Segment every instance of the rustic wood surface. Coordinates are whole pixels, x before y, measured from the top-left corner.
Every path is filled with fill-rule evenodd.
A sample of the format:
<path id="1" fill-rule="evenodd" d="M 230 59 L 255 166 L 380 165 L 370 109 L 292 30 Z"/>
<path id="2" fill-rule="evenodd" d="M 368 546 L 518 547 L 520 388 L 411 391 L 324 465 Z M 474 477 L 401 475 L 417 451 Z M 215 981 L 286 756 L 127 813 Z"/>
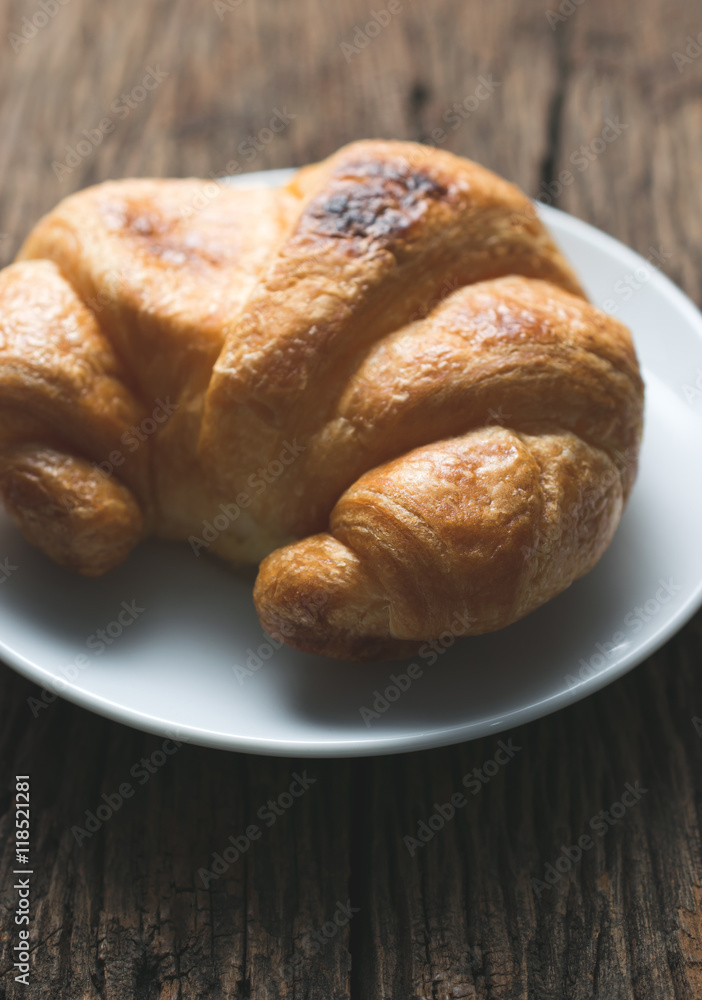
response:
<path id="1" fill-rule="evenodd" d="M 402 839 L 459 787 L 463 775 L 494 755 L 496 739 L 396 757 L 342 762 L 268 759 L 183 746 L 80 848 L 69 828 L 163 742 L 58 701 L 34 718 L 27 701 L 37 689 L 5 667 L 0 667 L 0 828 L 3 877 L 0 886 L 0 1000 L 28 997 L 173 1000 L 199 997 L 381 1000 L 699 998 L 702 994 L 702 740 L 692 720 L 702 714 L 702 618 L 698 615 L 672 642 L 633 673 L 573 708 L 508 734 L 522 750 L 442 831 L 411 857 Z M 563 0 L 560 19 L 546 16 L 546 0 L 406 0 L 370 45 L 350 51 L 357 30 L 387 1 L 181 0 L 43 0 L 7 0 L 0 8 L 0 264 L 9 262 L 31 224 L 64 194 L 109 177 L 209 175 L 237 158 L 243 170 L 302 164 L 362 135 L 434 140 L 471 157 L 620 238 L 646 255 L 658 247 L 667 272 L 699 303 L 702 299 L 701 58 L 674 59 L 702 29 L 702 15 L 683 0 L 642 0 L 634 6 L 605 0 Z M 12 784 L 16 773 L 32 774 L 34 870 L 30 986 L 15 983 L 11 828 Z M 317 782 L 227 873 L 204 889 L 196 871 L 254 818 L 259 804 L 287 789 L 293 771 L 304 771 Z M 637 783 L 648 790 L 569 872 L 538 895 L 531 884 L 625 789 Z M 107 115 L 116 128 L 60 178 L 52 167 Z M 242 159 L 237 147 L 266 125 L 275 108 L 297 117 L 253 158 Z M 581 171 L 571 158 L 600 135 L 608 117 L 621 123 L 619 136 Z M 123 117 L 109 106 L 140 83 L 150 68 L 168 75 Z M 452 105 L 474 95 L 481 76 L 493 92 L 454 130 L 442 118 Z M 329 938 L 323 929 L 349 900 L 354 915 Z M 573 176 L 558 193 L 564 169 Z"/>

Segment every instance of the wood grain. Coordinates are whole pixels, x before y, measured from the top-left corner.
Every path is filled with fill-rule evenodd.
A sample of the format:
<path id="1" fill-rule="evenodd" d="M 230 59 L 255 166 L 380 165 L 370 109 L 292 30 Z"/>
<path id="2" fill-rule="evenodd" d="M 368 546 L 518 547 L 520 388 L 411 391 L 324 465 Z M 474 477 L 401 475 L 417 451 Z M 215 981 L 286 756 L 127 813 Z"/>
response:
<path id="1" fill-rule="evenodd" d="M 57 701 L 34 716 L 26 701 L 38 691 L 7 668 L 0 669 L 0 827 L 3 874 L 12 869 L 10 787 L 16 773 L 32 774 L 34 859 L 31 986 L 13 981 L 14 895 L 5 873 L 0 886 L 0 1000 L 30 997 L 172 1000 L 193 998 L 350 1000 L 533 1000 L 691 1000 L 702 995 L 702 741 L 691 720 L 702 715 L 702 617 L 698 617 L 639 669 L 583 703 L 506 735 L 520 750 L 413 856 L 405 840 L 462 786 L 463 777 L 495 757 L 497 738 L 425 753 L 350 762 L 265 759 L 183 745 L 142 784 L 129 775 L 164 742 Z M 211 2 L 153 0 L 137 4 L 69 0 L 15 53 L 10 38 L 40 6 L 15 0 L 0 6 L 0 264 L 8 263 L 36 218 L 72 190 L 111 177 L 209 175 L 236 159 L 245 171 L 309 162 L 360 136 L 426 139 L 483 162 L 538 195 L 605 229 L 640 251 L 661 250 L 666 272 L 701 302 L 702 193 L 696 174 L 702 139 L 702 57 L 677 68 L 672 56 L 702 29 L 702 19 L 682 1 L 643 0 L 636 7 L 586 0 L 552 26 L 537 0 L 492 3 L 406 0 L 377 38 L 348 58 L 343 49 L 371 16 L 362 0 L 236 3 L 220 17 Z M 261 805 L 287 790 L 293 773 L 306 771 L 315 783 L 207 888 L 198 872 L 253 822 Z M 532 883 L 590 828 L 590 821 L 637 783 L 648 791 L 551 886 L 536 893 Z M 135 785 L 135 795 L 80 847 L 70 830 L 126 779 Z M 107 116 L 115 127 L 61 179 L 51 167 Z M 296 116 L 284 133 L 250 157 L 250 143 L 277 108 Z M 455 130 L 444 120 L 454 104 L 474 95 L 481 76 L 494 90 Z M 109 107 L 140 84 L 150 67 L 168 75 L 125 115 Z M 580 170 L 572 158 L 601 134 L 609 117 L 627 126 Z M 358 912 L 326 938 L 340 905 Z M 564 170 L 573 179 L 549 198 Z"/>

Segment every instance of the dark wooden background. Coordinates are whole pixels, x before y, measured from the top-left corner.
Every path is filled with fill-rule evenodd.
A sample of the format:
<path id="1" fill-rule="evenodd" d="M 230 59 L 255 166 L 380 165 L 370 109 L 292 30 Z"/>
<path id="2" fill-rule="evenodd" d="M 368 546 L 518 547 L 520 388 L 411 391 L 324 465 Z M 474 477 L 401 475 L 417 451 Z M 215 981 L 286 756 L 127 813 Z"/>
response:
<path id="1" fill-rule="evenodd" d="M 494 755 L 495 740 L 394 757 L 342 762 L 266 759 L 185 746 L 97 833 L 79 848 L 69 828 L 162 742 L 59 701 L 34 718 L 26 701 L 37 689 L 0 666 L 0 831 L 3 839 L 0 926 L 0 999 L 294 998 L 380 1000 L 699 998 L 702 994 L 701 740 L 691 720 L 702 713 L 702 617 L 637 670 L 586 702 L 509 734 L 523 750 L 441 833 L 411 858 L 401 839 L 458 787 L 462 775 Z M 275 108 L 297 116 L 245 169 L 303 164 L 363 135 L 426 139 L 452 104 L 474 94 L 480 75 L 500 83 L 443 145 L 492 167 L 535 195 L 571 166 L 570 154 L 599 135 L 608 116 L 628 126 L 554 202 L 648 255 L 652 246 L 665 252 L 666 271 L 699 303 L 702 299 L 702 103 L 702 57 L 677 66 L 672 55 L 702 30 L 702 13 L 684 0 L 640 0 L 634 5 L 605 0 L 564 1 L 565 18 L 550 25 L 543 0 L 408 0 L 372 44 L 347 59 L 341 47 L 387 0 L 230 0 L 230 7 L 191 0 L 44 0 L 53 16 L 15 53 L 11 39 L 40 9 L 39 0 L 9 0 L 0 6 L 0 263 L 9 263 L 31 223 L 68 192 L 107 178 L 134 175 L 179 176 L 223 171 L 247 136 L 265 127 Z M 15 984 L 10 789 L 15 773 L 32 774 L 34 863 L 31 986 Z M 254 818 L 257 805 L 285 789 L 296 767 L 317 778 L 315 786 L 225 875 L 204 890 L 195 871 Z M 531 881 L 635 780 L 649 791 L 570 873 L 537 898 Z M 149 66 L 169 74 L 62 182 L 51 167 L 110 111 L 111 102 L 140 83 Z M 359 912 L 314 956 L 310 941 L 347 898 Z M 294 977 L 285 968 L 298 955 Z"/>

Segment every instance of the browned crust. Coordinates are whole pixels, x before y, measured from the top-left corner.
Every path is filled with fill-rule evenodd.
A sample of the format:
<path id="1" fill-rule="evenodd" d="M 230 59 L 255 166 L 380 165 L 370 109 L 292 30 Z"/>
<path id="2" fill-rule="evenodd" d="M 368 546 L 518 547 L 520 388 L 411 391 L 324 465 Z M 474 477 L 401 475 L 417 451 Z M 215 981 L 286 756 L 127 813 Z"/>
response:
<path id="1" fill-rule="evenodd" d="M 577 280 L 521 191 L 474 163 L 411 143 L 364 141 L 345 148 L 323 163 L 303 169 L 286 189 L 273 192 L 222 191 L 205 181 L 113 181 L 68 198 L 35 227 L 16 262 L 0 274 L 0 487 L 6 505 L 26 536 L 59 563 L 93 576 L 115 566 L 146 533 L 187 540 L 236 561 L 263 561 L 254 593 L 263 626 L 299 649 L 356 660 L 401 655 L 459 625 L 467 635 L 500 628 L 545 602 L 591 568 L 608 545 L 635 478 L 642 423 L 643 387 L 628 330 L 587 303 Z"/>
<path id="2" fill-rule="evenodd" d="M 134 546 L 145 536 L 145 526 L 141 508 L 132 493 L 114 478 L 103 478 L 88 461 L 41 446 L 28 444 L 6 451 L 0 460 L 0 489 L 6 509 L 26 539 L 63 567 L 90 577 L 100 576 L 122 563 Z"/>

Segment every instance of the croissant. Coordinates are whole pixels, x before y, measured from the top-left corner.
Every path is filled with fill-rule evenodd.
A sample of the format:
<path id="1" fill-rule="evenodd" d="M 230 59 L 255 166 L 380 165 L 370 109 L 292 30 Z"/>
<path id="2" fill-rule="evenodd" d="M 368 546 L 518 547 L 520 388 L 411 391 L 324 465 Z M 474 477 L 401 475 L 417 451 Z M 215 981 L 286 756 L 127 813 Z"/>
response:
<path id="1" fill-rule="evenodd" d="M 237 564 L 261 562 L 253 596 L 264 630 L 298 649 L 344 659 L 365 660 L 410 655 L 422 641 L 489 632 L 510 624 L 551 599 L 592 568 L 610 543 L 635 479 L 642 425 L 643 387 L 629 331 L 592 306 L 527 199 L 518 189 L 475 163 L 413 143 L 362 140 L 301 171 L 282 189 L 246 191 L 196 180 L 129 180 L 104 183 L 69 197 L 37 224 L 14 262 L 0 273 L 0 491 L 5 508 L 26 538 L 59 564 L 91 577 L 115 568 L 146 535 L 189 542 L 195 557 L 208 551 Z"/>

